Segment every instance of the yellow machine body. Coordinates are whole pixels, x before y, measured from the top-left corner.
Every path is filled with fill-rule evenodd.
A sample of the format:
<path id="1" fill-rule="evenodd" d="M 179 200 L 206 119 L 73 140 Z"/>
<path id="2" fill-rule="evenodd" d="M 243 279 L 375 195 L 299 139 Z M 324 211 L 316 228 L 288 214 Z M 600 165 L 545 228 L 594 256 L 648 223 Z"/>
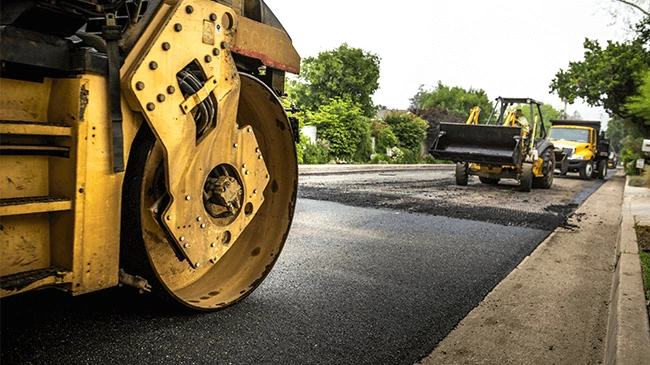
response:
<path id="1" fill-rule="evenodd" d="M 299 73 L 300 59 L 285 31 L 246 16 L 266 7 L 262 1 L 181 0 L 160 2 L 123 61 L 120 71 L 124 172 L 116 170 L 108 75 L 89 72 L 35 80 L 0 78 L 0 298 L 44 287 L 55 287 L 77 295 L 115 286 L 120 282 L 146 290 L 153 288 L 192 308 L 206 310 L 222 308 L 244 298 L 261 282 L 277 259 L 291 224 L 297 189 L 297 168 L 292 126 L 275 94 L 284 87 L 284 72 Z M 188 65 L 201 72 L 203 85 L 191 95 L 182 92 L 176 75 Z M 195 117 L 208 98 L 214 106 L 214 116 L 200 131 Z M 142 252 L 144 279 L 137 265 L 127 269 L 122 259 L 130 248 Z M 137 229 L 124 233 L 129 222 L 137 221 Z M 133 200 L 125 195 L 127 191 L 135 194 Z"/>

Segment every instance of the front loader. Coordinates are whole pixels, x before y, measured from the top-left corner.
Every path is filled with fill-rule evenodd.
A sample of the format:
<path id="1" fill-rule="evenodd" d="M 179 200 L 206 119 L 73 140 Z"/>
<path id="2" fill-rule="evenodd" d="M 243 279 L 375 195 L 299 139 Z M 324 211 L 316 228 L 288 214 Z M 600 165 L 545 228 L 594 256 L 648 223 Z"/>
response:
<path id="1" fill-rule="evenodd" d="M 518 181 L 522 191 L 529 192 L 533 187 L 549 189 L 553 183 L 555 160 L 553 146 L 547 139 L 547 132 L 544 125 L 540 108 L 541 103 L 529 98 L 507 98 L 499 97 L 486 124 L 478 124 L 478 110 L 473 109 L 466 124 L 441 123 L 438 137 L 433 143 L 429 151 L 432 156 L 439 159 L 450 160 L 456 163 L 456 184 L 467 185 L 470 176 L 475 175 L 485 184 L 496 184 L 502 179 L 514 179 Z M 518 123 L 512 105 L 527 104 L 530 110 L 530 116 L 534 115 L 535 107 L 539 118 L 535 117 L 531 125 L 522 128 Z"/>
<path id="2" fill-rule="evenodd" d="M 195 310 L 213 310 L 226 307 L 246 297 L 264 280 L 278 258 L 288 234 L 294 212 L 297 190 L 297 164 L 293 126 L 277 97 L 283 95 L 285 73 L 299 73 L 300 59 L 282 25 L 262 0 L 107 0 L 25 1 L 3 0 L 0 4 L 0 135 L 0 298 L 50 286 L 77 295 L 123 284 L 154 292 Z"/>

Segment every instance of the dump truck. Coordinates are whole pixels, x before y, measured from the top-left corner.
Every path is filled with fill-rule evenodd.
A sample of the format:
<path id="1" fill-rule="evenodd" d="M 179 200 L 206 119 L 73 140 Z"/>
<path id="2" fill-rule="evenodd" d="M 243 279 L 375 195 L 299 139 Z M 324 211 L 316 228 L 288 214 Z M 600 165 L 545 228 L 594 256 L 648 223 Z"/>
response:
<path id="1" fill-rule="evenodd" d="M 277 96 L 284 94 L 285 74 L 299 72 L 300 58 L 282 25 L 263 0 L 187 0 L 147 1 L 71 0 L 24 1 L 2 0 L 0 11 L 0 152 L 0 298 L 48 287 L 78 295 L 124 284 L 156 293 L 188 308 L 207 311 L 224 308 L 245 298 L 264 280 L 278 258 L 287 237 L 293 217 L 297 191 L 296 126 L 288 118 Z"/>
<path id="2" fill-rule="evenodd" d="M 609 141 L 605 138 L 604 133 L 601 129 L 601 121 L 571 120 L 550 120 L 551 125 L 549 137 L 555 147 L 554 153 L 556 157 L 556 164 L 555 169 L 559 171 L 560 175 L 565 175 L 569 172 L 578 172 L 580 177 L 587 180 L 593 178 L 603 179 L 607 175 L 610 152 L 610 146 Z"/>
<path id="3" fill-rule="evenodd" d="M 485 184 L 496 184 L 502 179 L 514 179 L 519 181 L 521 191 L 528 192 L 534 187 L 548 189 L 553 185 L 555 160 L 553 144 L 547 139 L 547 132 L 543 121 L 540 107 L 542 103 L 530 98 L 512 98 L 498 97 L 486 124 L 478 124 L 478 110 L 473 109 L 466 124 L 440 123 L 440 130 L 429 151 L 432 156 L 439 159 L 450 160 L 456 163 L 455 177 L 457 185 L 467 185 L 470 176 L 475 175 Z M 521 104 L 527 105 L 531 116 L 537 114 L 530 125 L 518 123 L 513 106 Z"/>

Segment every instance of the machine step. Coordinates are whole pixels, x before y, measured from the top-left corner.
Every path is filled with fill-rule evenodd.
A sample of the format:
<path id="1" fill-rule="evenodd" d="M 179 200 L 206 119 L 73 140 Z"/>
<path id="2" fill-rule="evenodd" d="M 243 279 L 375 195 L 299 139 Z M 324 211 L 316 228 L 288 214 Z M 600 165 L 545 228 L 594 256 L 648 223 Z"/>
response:
<path id="1" fill-rule="evenodd" d="M 0 217 L 5 216 L 51 212 L 71 210 L 72 206 L 72 203 L 70 199 L 66 197 L 54 196 L 38 196 L 36 197 L 32 197 L 10 198 L 0 199 Z"/>
<path id="2" fill-rule="evenodd" d="M 8 121 L 0 120 L 0 134 L 13 135 L 32 135 L 55 136 L 59 136 L 68 137 L 72 135 L 71 127 L 61 123 L 41 122 L 13 121 Z"/>

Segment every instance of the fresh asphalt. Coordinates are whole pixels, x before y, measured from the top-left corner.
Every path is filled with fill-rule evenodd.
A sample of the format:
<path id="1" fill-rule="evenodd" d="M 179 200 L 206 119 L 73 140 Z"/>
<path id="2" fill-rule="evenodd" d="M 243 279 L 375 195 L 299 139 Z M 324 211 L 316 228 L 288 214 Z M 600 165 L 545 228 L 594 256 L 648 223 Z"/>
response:
<path id="1" fill-rule="evenodd" d="M 383 209 L 369 209 L 300 198 L 291 233 L 278 262 L 265 282 L 251 295 L 238 305 L 216 313 L 182 314 L 160 308 L 157 301 L 147 296 L 135 295 L 129 288 L 117 288 L 76 297 L 50 290 L 7 298 L 2 301 L 1 363 L 6 364 L 386 364 L 412 364 L 431 352 L 437 342 L 444 338 L 472 308 L 550 233 L 545 231 Z"/>

